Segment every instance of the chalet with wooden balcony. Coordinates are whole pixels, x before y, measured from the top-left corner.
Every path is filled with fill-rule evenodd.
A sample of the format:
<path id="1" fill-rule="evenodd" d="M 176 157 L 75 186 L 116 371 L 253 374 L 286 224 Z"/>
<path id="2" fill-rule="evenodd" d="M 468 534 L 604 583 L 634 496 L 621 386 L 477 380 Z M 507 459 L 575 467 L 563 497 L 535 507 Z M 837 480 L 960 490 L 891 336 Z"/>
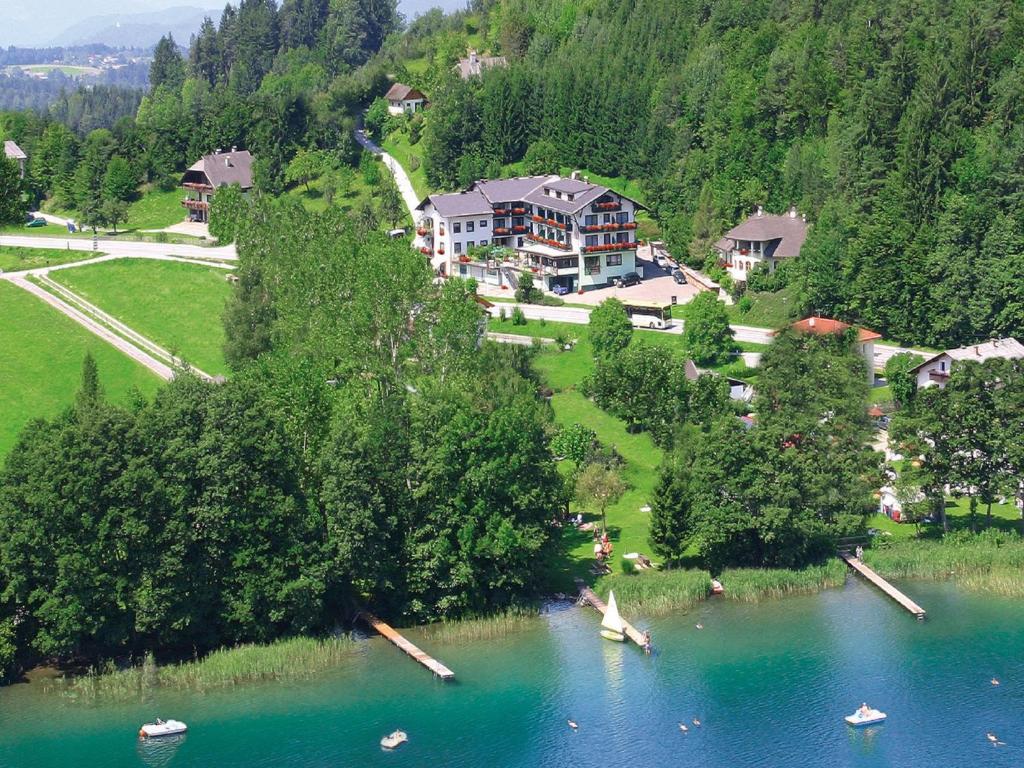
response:
<path id="1" fill-rule="evenodd" d="M 603 286 L 636 268 L 635 216 L 640 204 L 604 186 L 593 184 L 576 173 L 572 177 L 538 176 L 478 181 L 462 192 L 427 197 L 419 206 L 422 216 L 417 232 L 429 240 L 428 250 L 433 265 L 440 274 L 465 276 L 493 284 L 504 284 L 503 270 L 512 269 L 531 272 L 544 289 L 574 291 Z M 483 245 L 492 256 L 481 261 L 477 256 Z"/>
<path id="2" fill-rule="evenodd" d="M 755 213 L 740 224 L 727 232 L 714 246 L 718 254 L 718 260 L 734 280 L 745 282 L 751 270 L 764 262 L 772 272 L 783 260 L 798 257 L 806 237 L 808 226 L 804 216 L 799 215 L 794 207 L 785 215 L 766 214 L 759 206 Z"/>
<path id="3" fill-rule="evenodd" d="M 217 189 L 237 183 L 245 194 L 253 187 L 252 156 L 248 151 L 233 149 L 229 152 L 217 151 L 203 157 L 189 168 L 183 176 L 181 184 L 185 194 L 182 204 L 187 211 L 188 220 L 197 222 L 208 223 L 210 204 Z"/>
<path id="4" fill-rule="evenodd" d="M 946 350 L 926 360 L 911 370 L 918 388 L 933 386 L 944 388 L 955 366 L 965 361 L 983 362 L 993 359 L 1024 359 L 1024 346 L 1014 338 L 1008 337 L 961 348 Z"/>

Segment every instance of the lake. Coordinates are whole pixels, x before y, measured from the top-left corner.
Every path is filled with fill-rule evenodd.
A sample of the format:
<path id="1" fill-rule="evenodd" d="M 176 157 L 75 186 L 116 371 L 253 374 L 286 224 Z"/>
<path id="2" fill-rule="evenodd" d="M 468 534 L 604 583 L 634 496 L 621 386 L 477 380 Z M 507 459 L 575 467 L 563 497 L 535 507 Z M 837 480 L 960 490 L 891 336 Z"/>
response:
<path id="1" fill-rule="evenodd" d="M 703 768 L 843 766 L 1024 766 L 1024 602 L 964 593 L 948 584 L 909 583 L 905 590 L 928 610 L 928 620 L 920 623 L 863 583 L 849 579 L 845 587 L 810 596 L 740 606 L 716 597 L 691 612 L 652 620 L 626 615 L 652 630 L 656 652 L 647 658 L 636 647 L 609 643 L 598 636 L 599 615 L 591 609 L 556 603 L 530 628 L 497 641 L 422 642 L 423 646 L 456 672 L 456 682 L 444 684 L 378 637 L 365 642 L 348 663 L 315 681 L 257 684 L 211 694 L 161 692 L 150 700 L 111 705 L 85 704 L 25 683 L 0 690 L 0 767 L 159 766 L 223 768 L 361 766 L 496 766 L 500 768 L 580 765 L 699 766 Z M 191 728 L 182 742 L 138 742 L 137 727 L 156 716 L 182 718 Z M 841 720 L 864 701 L 889 713 L 885 726 L 853 730 Z M 379 738 L 398 727 L 409 732 L 410 742 L 391 754 L 379 749 Z M 696 717 L 703 723 L 682 734 L 677 723 Z M 993 730 L 1007 745 L 993 748 L 984 736 Z M 574 733 L 565 723 L 570 716 L 580 724 Z"/>

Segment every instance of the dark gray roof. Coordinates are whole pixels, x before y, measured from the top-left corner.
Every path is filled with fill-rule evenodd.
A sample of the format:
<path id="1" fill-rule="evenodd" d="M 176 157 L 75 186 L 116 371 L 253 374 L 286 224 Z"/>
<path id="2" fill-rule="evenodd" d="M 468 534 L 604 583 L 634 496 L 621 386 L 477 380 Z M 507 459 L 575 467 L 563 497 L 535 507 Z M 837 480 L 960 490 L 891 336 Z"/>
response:
<path id="1" fill-rule="evenodd" d="M 385 97 L 388 101 L 401 101 L 408 100 L 425 99 L 425 97 L 421 92 L 410 86 L 399 83 L 395 83 L 391 87 Z"/>
<path id="2" fill-rule="evenodd" d="M 491 203 L 477 190 L 456 193 L 431 195 L 418 206 L 418 210 L 424 209 L 428 201 L 433 204 L 439 215 L 446 217 L 468 216 L 489 214 L 493 212 Z"/>
<path id="3" fill-rule="evenodd" d="M 592 189 L 595 185 L 583 180 L 563 177 L 559 177 L 546 185 L 550 188 L 565 193 L 578 194 Z"/>
<path id="4" fill-rule="evenodd" d="M 249 152 L 243 150 L 210 154 L 204 156 L 187 170 L 183 177 L 183 183 L 207 183 L 216 188 L 233 184 L 239 184 L 242 189 L 249 189 L 253 186 L 252 167 L 252 157 Z"/>
<path id="5" fill-rule="evenodd" d="M 9 159 L 16 160 L 22 160 L 27 159 L 27 156 L 21 148 L 12 140 L 5 140 L 4 147 L 5 156 Z"/>
<path id="6" fill-rule="evenodd" d="M 569 179 L 560 179 L 560 180 L 540 186 L 525 199 L 529 202 L 566 213 L 574 213 L 581 210 L 603 195 L 611 191 L 606 187 Z M 574 186 L 572 190 L 568 190 L 575 198 L 571 201 L 552 197 L 544 194 L 544 187 L 564 192 L 568 191 L 557 186 L 566 183 L 583 186 Z"/>
<path id="7" fill-rule="evenodd" d="M 479 190 L 492 204 L 513 202 L 523 200 L 531 192 L 553 177 L 545 176 L 527 176 L 496 180 L 483 180 L 475 182 L 469 189 Z"/>
<path id="8" fill-rule="evenodd" d="M 778 244 L 771 255 L 775 258 L 798 257 L 807 233 L 807 222 L 794 212 L 786 215 L 756 214 L 749 217 L 743 222 L 727 232 L 724 236 L 731 240 L 746 240 L 764 242 L 779 240 Z"/>

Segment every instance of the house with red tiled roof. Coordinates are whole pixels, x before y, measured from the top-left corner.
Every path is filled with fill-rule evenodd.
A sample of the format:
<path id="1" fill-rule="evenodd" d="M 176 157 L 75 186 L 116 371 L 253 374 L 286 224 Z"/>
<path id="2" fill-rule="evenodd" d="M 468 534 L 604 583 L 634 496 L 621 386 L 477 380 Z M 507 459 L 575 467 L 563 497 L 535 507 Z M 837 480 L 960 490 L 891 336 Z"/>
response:
<path id="1" fill-rule="evenodd" d="M 845 334 L 852 326 L 844 322 L 830 318 L 812 316 L 791 324 L 790 328 L 800 333 L 820 335 Z M 874 350 L 875 341 L 882 338 L 880 334 L 868 329 L 857 327 L 857 347 L 867 364 L 869 383 L 873 384 L 875 367 Z"/>
<path id="2" fill-rule="evenodd" d="M 745 282 L 751 270 L 764 263 L 772 273 L 782 261 L 799 256 L 808 228 L 805 218 L 792 208 L 784 215 L 768 214 L 759 206 L 753 215 L 727 232 L 714 246 L 719 255 L 719 262 L 735 281 Z"/>

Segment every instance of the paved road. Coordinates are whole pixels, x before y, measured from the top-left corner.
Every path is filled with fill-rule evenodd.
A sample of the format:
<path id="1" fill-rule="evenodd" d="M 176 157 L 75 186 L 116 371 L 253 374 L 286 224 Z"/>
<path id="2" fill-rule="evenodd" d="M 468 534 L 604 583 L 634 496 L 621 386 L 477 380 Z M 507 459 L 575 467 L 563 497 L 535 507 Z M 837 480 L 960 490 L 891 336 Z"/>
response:
<path id="1" fill-rule="evenodd" d="M 181 244 L 140 242 L 104 239 L 98 241 L 97 250 L 105 254 L 116 256 L 143 256 L 150 255 L 165 256 L 169 255 L 197 259 L 233 261 L 237 259 L 234 243 L 226 246 L 208 247 Z M 67 249 L 79 251 L 93 251 L 92 239 L 24 236 L 20 235 L 0 235 L 0 245 L 26 248 Z"/>
<path id="2" fill-rule="evenodd" d="M 507 315 L 518 305 L 527 319 L 544 319 L 551 322 L 559 322 L 579 324 L 589 324 L 590 309 L 578 307 L 552 307 L 540 305 L 526 304 L 497 303 L 487 311 L 494 317 L 498 317 L 503 307 Z M 771 344 L 773 331 L 769 329 L 735 324 L 731 326 L 736 341 L 760 344 Z M 892 345 L 876 345 L 874 357 L 876 368 L 881 370 L 889 358 L 896 354 L 903 352 L 920 353 L 910 349 Z M 663 331 L 647 331 L 657 333 L 682 334 L 683 323 L 677 319 L 671 327 Z"/>

